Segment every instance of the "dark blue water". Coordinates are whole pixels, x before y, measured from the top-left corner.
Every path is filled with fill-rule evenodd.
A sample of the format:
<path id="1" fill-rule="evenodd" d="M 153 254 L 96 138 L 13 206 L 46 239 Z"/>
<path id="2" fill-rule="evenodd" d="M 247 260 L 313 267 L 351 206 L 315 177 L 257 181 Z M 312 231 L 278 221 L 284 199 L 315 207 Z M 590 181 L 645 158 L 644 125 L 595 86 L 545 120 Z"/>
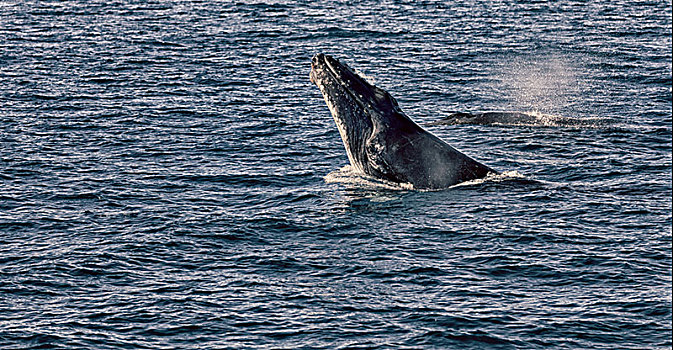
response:
<path id="1" fill-rule="evenodd" d="M 671 349 L 671 1 L 550 2 L 527 1 L 409 2 L 270 2 L 122 1 L 12 1 L 0 3 L 0 347 L 6 349 L 40 348 L 167 349 L 314 348 L 561 349 Z M 362 71 L 395 96 L 406 113 L 420 123 L 432 123 L 454 112 L 512 111 L 545 113 L 570 118 L 611 120 L 588 128 L 545 125 L 442 125 L 427 128 L 467 154 L 496 169 L 514 174 L 511 179 L 486 181 L 433 192 L 393 189 L 365 181 L 343 169 L 348 162 L 340 137 L 317 87 L 309 83 L 310 57 L 319 52 L 330 53 Z"/>

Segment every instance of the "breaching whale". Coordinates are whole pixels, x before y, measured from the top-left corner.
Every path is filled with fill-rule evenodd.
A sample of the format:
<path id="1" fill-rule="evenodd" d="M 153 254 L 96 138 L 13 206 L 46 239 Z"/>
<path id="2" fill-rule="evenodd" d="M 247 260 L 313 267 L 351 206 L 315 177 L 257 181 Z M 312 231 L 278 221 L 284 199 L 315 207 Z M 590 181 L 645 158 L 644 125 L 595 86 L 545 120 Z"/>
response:
<path id="1" fill-rule="evenodd" d="M 442 189 L 466 181 L 485 177 L 489 173 L 497 174 L 497 172 L 460 152 L 424 129 L 413 121 L 402 111 L 397 102 L 389 93 L 369 82 L 349 67 L 331 56 L 317 53 L 312 59 L 312 68 L 309 79 L 318 86 L 334 119 L 343 141 L 350 163 L 358 172 L 389 181 L 400 183 L 411 183 L 415 189 Z"/>

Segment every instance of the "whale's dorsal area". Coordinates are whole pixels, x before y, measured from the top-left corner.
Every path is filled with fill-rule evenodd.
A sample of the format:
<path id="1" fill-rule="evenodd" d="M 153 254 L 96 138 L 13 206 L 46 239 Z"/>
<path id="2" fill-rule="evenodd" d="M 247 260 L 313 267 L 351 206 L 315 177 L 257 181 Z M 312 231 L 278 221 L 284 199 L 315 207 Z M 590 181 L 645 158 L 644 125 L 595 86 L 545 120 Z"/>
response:
<path id="1" fill-rule="evenodd" d="M 350 162 L 354 169 L 362 173 L 389 181 L 412 184 L 415 189 L 442 189 L 466 181 L 485 177 L 488 173 L 497 173 L 488 167 L 460 152 L 442 140 L 422 128 L 408 117 L 401 109 L 395 99 L 386 91 L 372 84 L 346 65 L 329 55 L 317 54 L 312 59 L 311 81 L 318 86 L 334 119 L 343 141 Z"/>
<path id="2" fill-rule="evenodd" d="M 612 121 L 606 118 L 595 118 L 583 119 L 533 112 L 528 113 L 518 112 L 495 112 L 470 113 L 460 112 L 451 114 L 439 120 L 425 124 L 429 126 L 442 125 L 460 125 L 464 124 L 487 125 L 507 125 L 530 126 L 553 127 L 590 128 L 604 127 L 612 124 Z"/>

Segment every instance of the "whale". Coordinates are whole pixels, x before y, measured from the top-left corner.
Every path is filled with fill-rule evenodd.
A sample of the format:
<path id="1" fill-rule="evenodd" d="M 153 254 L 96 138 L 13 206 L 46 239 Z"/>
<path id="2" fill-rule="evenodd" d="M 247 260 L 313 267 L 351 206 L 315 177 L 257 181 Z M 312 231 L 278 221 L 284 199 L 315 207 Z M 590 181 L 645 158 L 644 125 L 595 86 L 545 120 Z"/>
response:
<path id="1" fill-rule="evenodd" d="M 330 55 L 320 53 L 313 56 L 311 63 L 310 81 L 317 85 L 331 113 L 343 142 L 350 164 L 356 172 L 387 181 L 402 184 L 411 184 L 414 189 L 426 189 L 430 190 L 443 189 L 466 181 L 479 179 L 498 172 L 459 151 L 417 124 L 403 112 L 395 98 L 382 88 L 376 86 L 360 73 Z"/>
<path id="2" fill-rule="evenodd" d="M 517 112 L 490 112 L 478 113 L 456 112 L 449 115 L 441 120 L 433 122 L 429 125 L 448 125 L 471 124 L 483 125 L 498 124 L 508 125 L 513 124 L 532 124 L 538 122 L 540 118 L 533 114 Z"/>
<path id="3" fill-rule="evenodd" d="M 495 112 L 470 113 L 464 112 L 454 112 L 439 120 L 425 124 L 429 126 L 444 125 L 459 125 L 463 124 L 484 125 L 508 125 L 531 126 L 564 127 L 589 128 L 609 125 L 609 119 L 605 118 L 592 118 L 584 119 L 537 113 L 513 112 Z"/>

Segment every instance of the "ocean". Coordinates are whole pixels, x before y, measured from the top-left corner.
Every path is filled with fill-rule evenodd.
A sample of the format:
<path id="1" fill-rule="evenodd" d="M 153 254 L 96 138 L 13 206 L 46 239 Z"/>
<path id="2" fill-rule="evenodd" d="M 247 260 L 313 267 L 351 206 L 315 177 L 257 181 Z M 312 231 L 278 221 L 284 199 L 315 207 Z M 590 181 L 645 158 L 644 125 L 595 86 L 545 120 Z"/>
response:
<path id="1" fill-rule="evenodd" d="M 0 2 L 0 349 L 670 349 L 672 345 L 671 146 L 672 142 L 671 1 L 575 1 L 329 1 L 27 1 Z M 352 171 L 334 121 L 317 87 L 308 80 L 313 54 L 330 54 L 362 72 L 395 97 L 408 116 L 447 143 L 508 176 L 470 182 L 435 192 L 381 183 Z M 581 120 L 576 126 L 547 122 L 441 125 L 434 123 L 456 112 L 513 111 Z"/>

